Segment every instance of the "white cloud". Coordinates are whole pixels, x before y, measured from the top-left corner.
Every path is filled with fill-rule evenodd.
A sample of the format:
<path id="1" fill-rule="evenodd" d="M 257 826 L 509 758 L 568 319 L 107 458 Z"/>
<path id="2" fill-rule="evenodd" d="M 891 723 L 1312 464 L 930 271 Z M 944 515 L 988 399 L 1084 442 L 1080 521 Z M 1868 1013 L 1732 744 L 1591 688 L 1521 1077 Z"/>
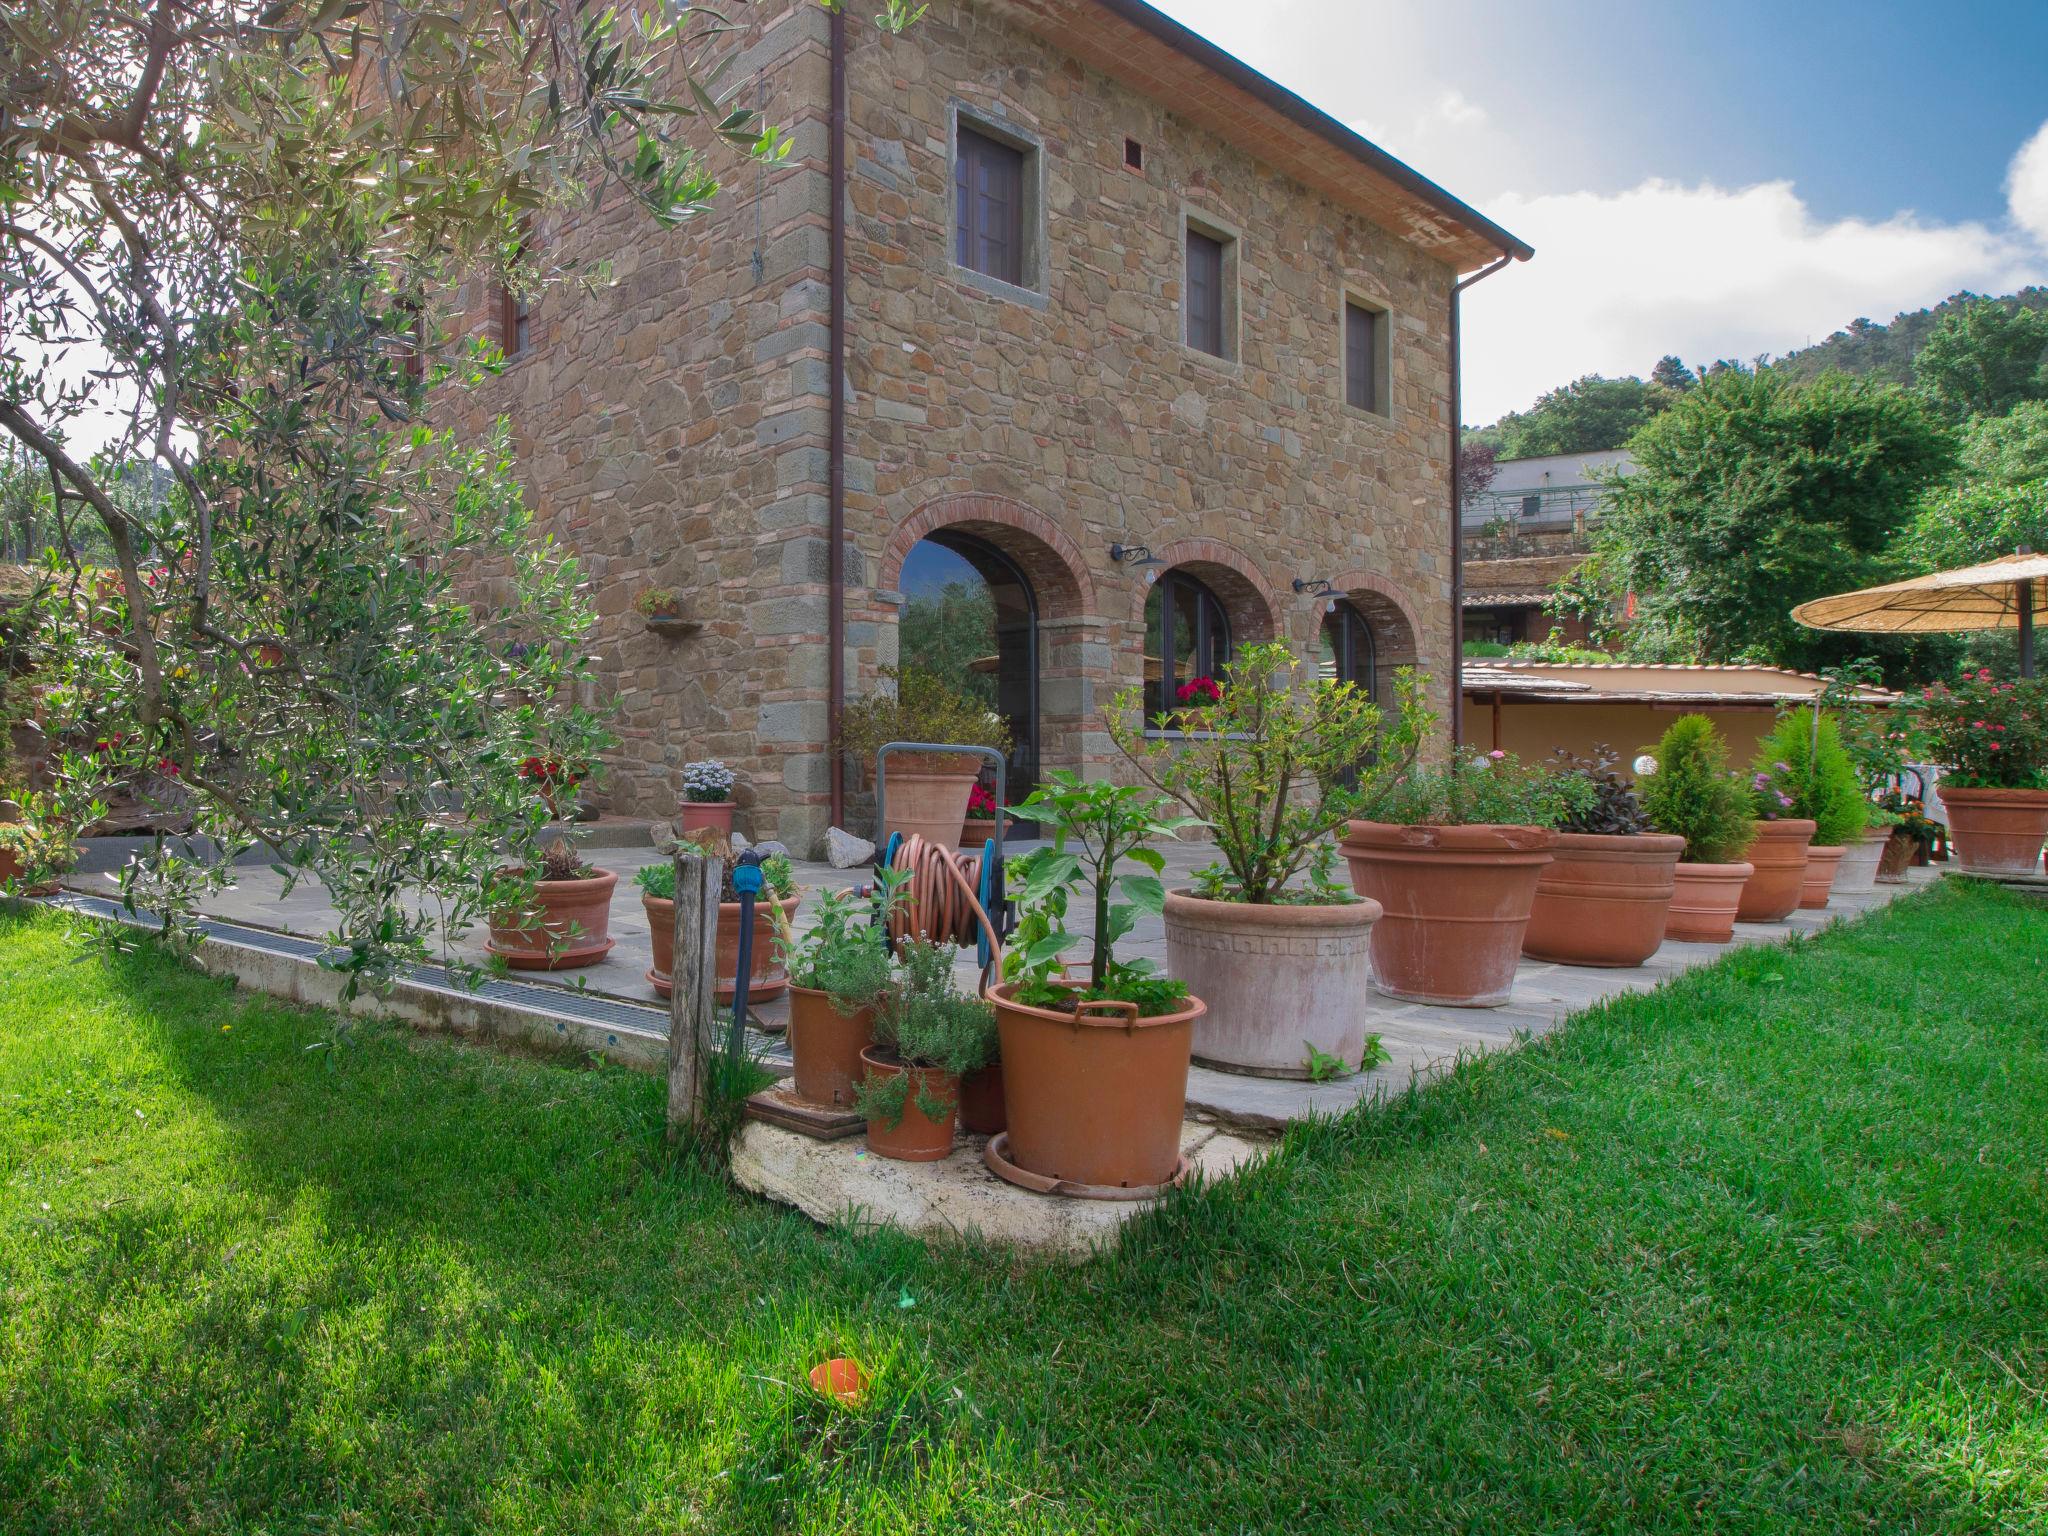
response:
<path id="1" fill-rule="evenodd" d="M 1465 418 L 1477 424 L 1526 406 L 1542 391 L 1587 373 L 1645 374 L 1659 356 L 1672 351 L 1689 363 L 1783 353 L 1829 335 L 1860 315 L 1886 322 L 1897 312 L 1929 305 L 1961 289 L 1997 293 L 2048 280 L 2048 124 L 2014 157 L 2009 184 L 2011 228 L 1979 222 L 1934 223 L 1904 212 L 1883 220 L 1815 218 L 1789 181 L 1730 189 L 1653 180 L 1615 194 L 1581 193 L 1498 197 L 1487 212 L 1538 249 L 1533 262 L 1508 269 L 1467 293 L 1465 316 Z"/>

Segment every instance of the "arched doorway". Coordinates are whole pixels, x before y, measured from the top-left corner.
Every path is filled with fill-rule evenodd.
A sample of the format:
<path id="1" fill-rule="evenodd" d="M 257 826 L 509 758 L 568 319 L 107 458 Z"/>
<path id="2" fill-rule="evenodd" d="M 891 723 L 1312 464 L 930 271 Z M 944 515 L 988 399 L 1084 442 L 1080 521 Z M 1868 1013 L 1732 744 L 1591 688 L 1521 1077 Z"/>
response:
<path id="1" fill-rule="evenodd" d="M 1031 791 L 1039 772 L 1039 679 L 1037 603 L 1030 581 L 1013 559 L 984 539 L 945 528 L 915 542 L 903 561 L 900 581 L 904 599 L 898 638 L 898 665 L 928 671 L 957 690 L 984 703 L 1008 725 L 1013 743 L 1007 766 L 1009 795 L 1013 803 Z"/>
<path id="2" fill-rule="evenodd" d="M 1351 601 L 1339 598 L 1329 604 L 1319 630 L 1318 675 L 1324 679 L 1352 684 L 1377 703 L 1379 696 L 1375 639 L 1371 625 Z"/>
<path id="3" fill-rule="evenodd" d="M 1184 707 L 1180 691 L 1196 678 L 1218 678 L 1232 655 L 1231 624 L 1223 602 L 1207 583 L 1188 569 L 1177 567 L 1163 572 L 1148 591 L 1144 616 L 1145 711 L 1147 719 Z"/>

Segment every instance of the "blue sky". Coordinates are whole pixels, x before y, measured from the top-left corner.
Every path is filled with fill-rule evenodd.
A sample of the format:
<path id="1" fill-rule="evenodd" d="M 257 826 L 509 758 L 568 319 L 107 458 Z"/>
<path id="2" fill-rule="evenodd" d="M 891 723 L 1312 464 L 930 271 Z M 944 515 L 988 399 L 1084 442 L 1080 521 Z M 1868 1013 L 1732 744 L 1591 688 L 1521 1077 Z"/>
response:
<path id="1" fill-rule="evenodd" d="M 1396 153 L 1538 246 L 1538 258 L 1471 291 L 1466 361 L 1470 420 L 1487 420 L 1584 371 L 1642 372 L 1666 349 L 1693 360 L 1791 350 L 1863 314 L 1882 320 L 1965 287 L 1994 292 L 2048 276 L 2048 99 L 2048 1 L 1938 5 L 1839 0 L 1722 0 L 1714 6 L 1615 0 L 1154 0 L 1167 10 Z"/>

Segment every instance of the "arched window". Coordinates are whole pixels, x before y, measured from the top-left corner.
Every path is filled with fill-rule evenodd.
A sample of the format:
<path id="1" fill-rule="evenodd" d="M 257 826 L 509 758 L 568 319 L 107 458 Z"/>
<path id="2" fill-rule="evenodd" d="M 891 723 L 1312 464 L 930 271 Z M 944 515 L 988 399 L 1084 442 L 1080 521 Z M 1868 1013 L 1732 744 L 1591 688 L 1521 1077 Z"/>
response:
<path id="1" fill-rule="evenodd" d="M 1349 600 L 1339 599 L 1331 604 L 1321 626 L 1319 650 L 1319 676 L 1335 681 L 1351 683 L 1377 702 L 1375 643 L 1372 630 L 1365 618 Z"/>
<path id="2" fill-rule="evenodd" d="M 899 666 L 927 670 L 958 691 L 982 701 L 1008 724 L 1013 742 L 1008 764 L 1008 793 L 1014 803 L 1035 785 L 1038 766 L 1038 669 L 1035 598 L 1026 576 L 1006 554 L 980 539 L 942 529 L 917 542 L 905 559 L 900 580 L 906 600 L 899 629 Z"/>
<path id="3" fill-rule="evenodd" d="M 1199 677 L 1218 678 L 1232 651 L 1228 619 L 1221 602 L 1206 584 L 1186 571 L 1176 568 L 1163 572 L 1148 595 L 1146 607 L 1145 676 L 1147 718 L 1183 707 L 1179 689 Z"/>

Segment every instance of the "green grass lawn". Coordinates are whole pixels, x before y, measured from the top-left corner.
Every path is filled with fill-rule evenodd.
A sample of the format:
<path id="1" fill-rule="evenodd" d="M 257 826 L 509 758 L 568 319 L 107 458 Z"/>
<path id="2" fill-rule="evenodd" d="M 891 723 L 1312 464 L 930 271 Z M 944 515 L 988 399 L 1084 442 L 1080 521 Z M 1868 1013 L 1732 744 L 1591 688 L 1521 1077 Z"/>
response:
<path id="1" fill-rule="evenodd" d="M 2048 906 L 1952 887 L 1810 942 L 1738 954 L 1659 993 L 1596 1009 L 1553 1038 L 1380 1109 L 1297 1131 L 1268 1163 L 1146 1218 L 1117 1253 L 1081 1268 L 1042 1266 L 983 1249 L 825 1231 L 669 1160 L 661 1139 L 661 1084 L 629 1073 L 520 1061 L 277 1005 L 148 955 L 102 959 L 47 917 L 0 920 L 0 1531 L 328 1532 L 1023 1531 L 2048 1531 Z M 810 1364 L 841 1350 L 868 1363 L 878 1387 L 859 1411 L 827 1408 L 801 1384 Z"/>

